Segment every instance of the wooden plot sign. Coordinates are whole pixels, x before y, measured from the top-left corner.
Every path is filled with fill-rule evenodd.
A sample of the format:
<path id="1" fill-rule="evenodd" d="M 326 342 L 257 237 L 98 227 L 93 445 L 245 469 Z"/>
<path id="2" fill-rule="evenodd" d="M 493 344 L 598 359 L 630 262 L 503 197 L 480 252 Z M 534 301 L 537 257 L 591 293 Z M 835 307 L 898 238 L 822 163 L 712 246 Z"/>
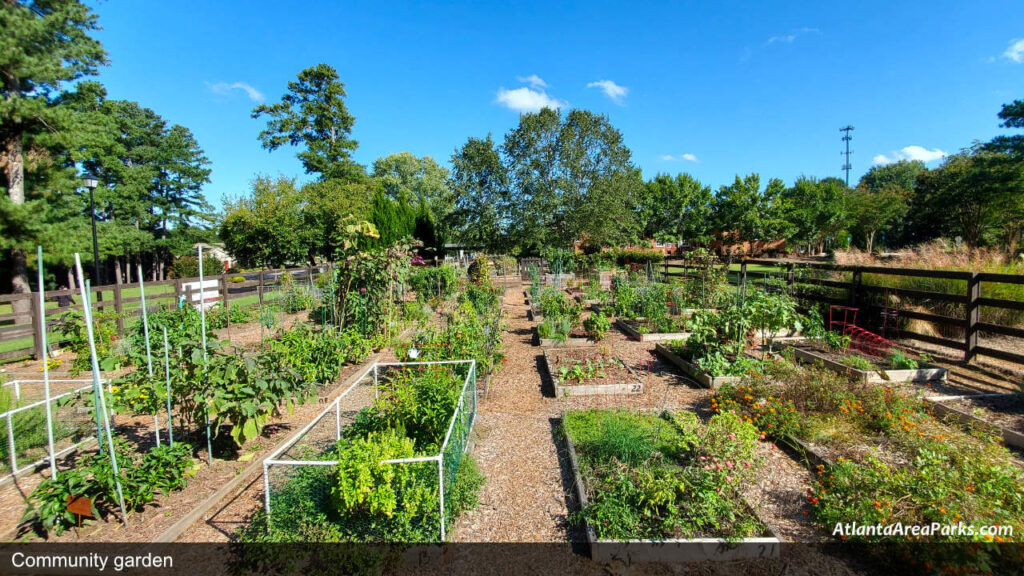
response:
<path id="1" fill-rule="evenodd" d="M 93 518 L 93 504 L 91 499 L 83 497 L 78 497 L 68 496 L 67 510 L 72 513 L 75 514 L 78 519 L 78 524 L 80 527 L 82 517 Z"/>

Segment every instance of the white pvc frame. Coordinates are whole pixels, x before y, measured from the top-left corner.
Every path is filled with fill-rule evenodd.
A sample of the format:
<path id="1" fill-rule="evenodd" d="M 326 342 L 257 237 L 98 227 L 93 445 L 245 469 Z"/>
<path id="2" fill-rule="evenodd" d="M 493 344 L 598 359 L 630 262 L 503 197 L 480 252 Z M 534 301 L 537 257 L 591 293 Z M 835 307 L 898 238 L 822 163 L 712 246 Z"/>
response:
<path id="1" fill-rule="evenodd" d="M 335 415 L 336 441 L 341 439 L 340 406 L 341 400 L 372 374 L 375 398 L 379 390 L 379 368 L 391 366 L 407 366 L 411 367 L 437 365 L 467 364 L 470 366 L 453 413 L 443 442 L 437 454 L 430 456 L 410 458 L 382 460 L 381 464 L 400 464 L 426 462 L 437 462 L 439 484 L 440 540 L 444 542 L 446 535 L 444 497 L 444 471 L 443 458 L 461 408 L 462 410 L 468 386 L 473 385 L 473 405 L 466 445 L 475 422 L 477 401 L 477 391 L 475 383 L 476 369 L 476 360 L 450 360 L 446 361 L 404 362 L 376 362 L 370 366 L 345 390 L 316 417 L 263 461 L 264 503 L 269 522 L 271 494 L 269 471 L 270 466 L 338 466 L 339 460 L 281 460 L 277 458 L 293 446 L 333 410 Z"/>
<path id="2" fill-rule="evenodd" d="M 52 443 L 48 443 L 48 448 L 46 456 L 22 467 L 18 468 L 15 437 L 13 425 L 13 416 L 18 413 L 42 406 L 48 406 L 61 399 L 75 394 L 79 394 L 93 389 L 93 380 L 79 379 L 62 379 L 50 380 L 22 379 L 3 383 L 2 387 L 14 387 L 16 401 L 20 401 L 21 385 L 30 384 L 63 383 L 79 383 L 84 385 L 55 396 L 50 396 L 41 400 L 0 413 L 0 419 L 5 419 L 8 433 L 9 465 L 11 469 L 10 473 L 0 478 L 0 485 L 48 461 L 50 462 L 51 476 L 56 472 L 56 458 L 72 451 L 82 445 L 95 440 L 95 435 L 90 435 L 69 447 L 56 451 Z M 51 411 L 47 409 L 47 429 L 52 430 L 53 421 Z M 108 379 L 101 379 L 101 384 L 106 384 L 109 393 L 111 384 Z"/>

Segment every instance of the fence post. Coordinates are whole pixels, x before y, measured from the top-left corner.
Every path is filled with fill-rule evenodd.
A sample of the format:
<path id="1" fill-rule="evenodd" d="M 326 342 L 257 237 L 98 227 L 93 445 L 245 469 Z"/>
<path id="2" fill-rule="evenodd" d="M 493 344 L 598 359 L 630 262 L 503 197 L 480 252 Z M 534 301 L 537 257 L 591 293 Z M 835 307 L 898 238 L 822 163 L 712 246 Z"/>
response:
<path id="1" fill-rule="evenodd" d="M 852 273 L 851 285 L 849 297 L 849 306 L 853 308 L 857 307 L 858 292 L 862 282 L 862 273 L 859 269 L 855 269 Z"/>
<path id="2" fill-rule="evenodd" d="M 227 292 L 228 282 L 228 277 L 227 272 L 219 276 L 219 287 L 221 292 L 222 298 L 222 304 L 225 309 L 227 309 L 229 305 L 228 290 Z"/>
<path id="3" fill-rule="evenodd" d="M 795 279 L 794 262 L 787 262 L 786 267 L 786 284 L 789 292 L 792 292 L 792 289 L 795 283 Z"/>
<path id="4" fill-rule="evenodd" d="M 741 262 L 740 269 L 739 282 L 741 289 L 741 301 L 745 302 L 746 295 L 747 279 L 747 263 L 745 259 Z"/>
<path id="5" fill-rule="evenodd" d="M 46 351 L 43 346 L 44 336 L 42 331 L 46 328 L 43 324 L 42 317 L 43 312 L 39 310 L 39 300 L 36 298 L 31 298 L 32 293 L 25 293 L 26 296 L 30 297 L 31 307 L 31 315 L 33 338 L 33 345 L 35 358 L 39 360 L 46 360 Z M 12 417 L 8 415 L 8 420 Z M 14 304 L 12 300 L 12 309 Z"/>
<path id="6" fill-rule="evenodd" d="M 263 303 L 264 281 L 264 270 L 260 270 L 258 278 L 258 302 L 262 310 Z"/>
<path id="7" fill-rule="evenodd" d="M 228 284 L 227 279 L 227 273 L 224 273 L 219 276 L 218 283 L 221 295 L 222 302 L 222 306 L 224 309 L 226 326 L 230 326 L 230 316 L 228 308 L 229 304 L 229 301 L 227 289 Z"/>
<path id="8" fill-rule="evenodd" d="M 981 283 L 978 272 L 972 272 L 967 285 L 967 296 L 965 320 L 965 342 L 964 363 L 967 364 L 973 359 L 978 344 L 977 329 L 977 325 L 980 320 L 980 307 L 978 302 L 981 297 Z"/>
<path id="9" fill-rule="evenodd" d="M 123 309 L 123 305 L 121 289 L 121 284 L 118 282 L 113 285 L 114 301 L 115 312 L 117 316 L 116 321 L 117 328 L 119 332 L 124 332 Z"/>
<path id="10" fill-rule="evenodd" d="M 185 288 L 186 304 L 187 306 L 191 306 L 193 304 L 192 300 L 193 292 L 192 285 L 190 284 Z"/>

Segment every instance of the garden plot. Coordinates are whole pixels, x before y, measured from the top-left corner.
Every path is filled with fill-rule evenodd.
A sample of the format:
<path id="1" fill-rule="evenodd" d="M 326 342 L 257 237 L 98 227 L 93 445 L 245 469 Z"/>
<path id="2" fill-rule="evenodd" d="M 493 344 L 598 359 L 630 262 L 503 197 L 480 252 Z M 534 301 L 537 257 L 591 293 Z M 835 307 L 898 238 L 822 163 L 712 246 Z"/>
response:
<path id="1" fill-rule="evenodd" d="M 635 562 L 729 560 L 779 556 L 780 542 L 743 498 L 743 487 L 752 481 L 760 466 L 757 450 L 758 433 L 753 426 L 732 415 L 715 416 L 706 426 L 691 412 L 657 415 L 614 410 L 567 411 L 562 420 L 574 481 L 591 555 L 597 562 L 625 561 L 628 565 Z"/>
<path id="2" fill-rule="evenodd" d="M 481 480 L 465 454 L 476 415 L 476 373 L 474 360 L 401 363 L 374 363 L 359 379 L 302 430 L 264 461 L 265 510 L 247 528 L 242 539 L 253 541 L 291 541 L 295 540 L 425 542 L 445 541 L 448 526 L 468 505 Z M 358 412 L 342 414 L 342 402 L 354 391 L 369 386 L 373 389 L 374 403 Z"/>
<path id="3" fill-rule="evenodd" d="M 655 351 L 670 362 L 678 367 L 686 374 L 705 387 L 713 389 L 727 383 L 734 383 L 741 380 L 741 376 L 727 375 L 714 375 L 703 369 L 691 359 L 690 353 L 680 341 L 656 344 Z"/>
<path id="4" fill-rule="evenodd" d="M 594 344 L 581 329 L 577 329 L 573 330 L 567 334 L 557 334 L 556 337 L 541 338 L 538 327 L 534 326 L 534 343 L 542 347 L 579 346 L 589 346 Z"/>
<path id="5" fill-rule="evenodd" d="M 1024 473 L 1014 463 L 1011 455 L 996 437 L 969 433 L 945 424 L 928 413 L 928 404 L 919 398 L 899 393 L 897 388 L 865 385 L 824 369 L 798 366 L 775 360 L 767 365 L 764 375 L 752 375 L 738 385 L 722 386 L 711 401 L 716 413 L 732 413 L 753 424 L 765 436 L 803 451 L 818 479 L 807 495 L 808 515 L 825 530 L 855 518 L 860 525 L 965 525 L 975 528 L 996 525 L 1013 528 L 1013 536 L 990 536 L 988 540 L 1008 539 L 1018 541 L 1024 528 Z M 975 540 L 960 534 L 939 533 L 924 539 L 931 542 Z M 882 541 L 885 535 L 856 537 L 861 540 Z M 942 555 L 942 549 L 929 549 L 928 554 Z M 937 557 L 926 558 L 939 566 Z"/>
<path id="6" fill-rule="evenodd" d="M 1024 450 L 1024 397 L 1018 393 L 1011 394 L 987 394 L 963 396 L 946 396 L 926 398 L 936 416 L 957 421 L 965 426 L 988 431 L 1001 437 L 1006 445 Z"/>
<path id="7" fill-rule="evenodd" d="M 632 369 L 620 360 L 593 347 L 587 348 L 550 348 L 544 350 L 544 364 L 553 382 L 556 397 L 580 395 L 630 394 L 643 394 L 643 382 Z"/>
<path id="8" fill-rule="evenodd" d="M 5 383 L 0 388 L 0 484 L 33 470 L 40 465 L 52 463 L 95 438 L 96 426 L 92 404 L 93 385 L 91 380 L 58 379 L 45 382 L 38 380 L 16 380 Z M 105 378 L 100 385 L 110 386 Z"/>
<path id="9" fill-rule="evenodd" d="M 947 380 L 947 369 L 913 359 L 902 353 L 895 350 L 886 356 L 876 356 L 862 353 L 847 347 L 833 348 L 817 340 L 785 341 L 780 346 L 791 350 L 795 359 L 803 363 L 820 364 L 832 371 L 847 375 L 859 382 L 876 384 L 910 382 L 943 381 Z"/>
<path id="10" fill-rule="evenodd" d="M 617 318 L 616 324 L 629 338 L 643 342 L 659 342 L 677 340 L 685 340 L 691 335 L 685 331 L 686 325 L 684 317 L 665 317 L 655 321 L 638 318 L 631 319 L 623 318 Z"/>

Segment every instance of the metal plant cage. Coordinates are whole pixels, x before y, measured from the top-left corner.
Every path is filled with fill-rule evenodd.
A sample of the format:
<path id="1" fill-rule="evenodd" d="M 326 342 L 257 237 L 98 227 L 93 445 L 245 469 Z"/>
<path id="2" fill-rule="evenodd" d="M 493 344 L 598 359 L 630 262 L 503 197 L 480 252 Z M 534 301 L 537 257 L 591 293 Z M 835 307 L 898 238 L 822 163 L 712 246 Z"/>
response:
<path id="1" fill-rule="evenodd" d="M 92 379 L 52 379 L 48 380 L 20 379 L 4 383 L 0 389 L 0 483 L 6 482 L 48 463 L 55 467 L 59 459 L 96 438 L 96 426 Z M 101 379 L 101 385 L 105 385 L 109 393 L 109 380 Z"/>
<path id="2" fill-rule="evenodd" d="M 467 448 L 477 410 L 476 360 L 413 362 L 377 362 L 367 368 L 354 382 L 332 401 L 308 424 L 296 433 L 263 462 L 264 504 L 268 519 L 296 512 L 287 508 L 291 500 L 280 496 L 292 482 L 303 482 L 304 489 L 311 486 L 303 476 L 319 466 L 325 473 L 339 464 L 332 450 L 340 440 L 345 429 L 353 423 L 361 410 L 371 405 L 396 371 L 450 369 L 462 380 L 462 389 L 440 448 L 436 454 L 393 460 L 384 460 L 380 463 L 396 466 L 429 466 L 437 469 L 440 520 L 438 530 L 440 541 L 444 541 L 451 518 L 450 509 L 445 508 L 445 498 L 451 491 L 464 454 Z M 328 473 L 322 475 L 323 481 L 317 481 L 304 498 L 316 502 L 326 502 L 330 492 L 329 479 L 334 477 Z"/>

